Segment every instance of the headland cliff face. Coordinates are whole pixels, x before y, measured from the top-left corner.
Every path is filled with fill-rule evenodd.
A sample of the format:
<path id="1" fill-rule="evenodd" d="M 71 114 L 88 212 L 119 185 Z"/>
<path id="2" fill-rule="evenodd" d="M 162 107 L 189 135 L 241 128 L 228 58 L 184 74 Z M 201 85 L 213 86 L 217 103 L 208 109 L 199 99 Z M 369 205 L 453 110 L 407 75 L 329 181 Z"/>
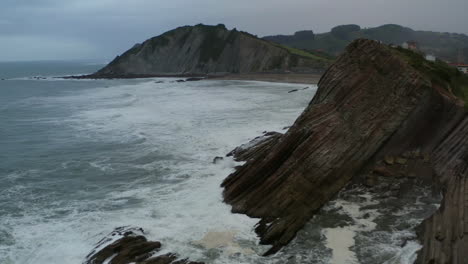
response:
<path id="1" fill-rule="evenodd" d="M 426 61 L 407 51 L 391 48 L 374 41 L 361 39 L 353 42 L 323 76 L 319 83 L 319 89 L 309 105 L 285 135 L 275 137 L 248 153 L 247 163 L 223 181 L 225 201 L 232 205 L 232 211 L 261 219 L 256 229 L 262 243 L 273 245 L 266 255 L 274 253 L 293 239 L 295 235 L 316 212 L 350 182 L 364 182 L 376 175 L 410 177 L 422 182 L 431 183 L 445 195 L 441 208 L 423 224 L 419 234 L 424 246 L 417 259 L 421 263 L 466 263 L 468 256 L 468 117 L 463 101 L 454 95 L 465 83 L 454 83 L 451 74 L 461 78 L 459 74 L 445 66 Z"/>
<path id="2" fill-rule="evenodd" d="M 180 27 L 136 45 L 132 48 L 116 58 L 104 68 L 91 76 L 96 77 L 132 77 L 156 75 L 201 75 L 213 73 L 243 73 L 281 71 L 309 71 L 320 72 L 330 65 L 328 60 L 294 49 L 287 48 L 275 43 L 260 39 L 250 34 L 233 29 L 229 30 L 223 25 L 212 26 L 202 25 Z"/>

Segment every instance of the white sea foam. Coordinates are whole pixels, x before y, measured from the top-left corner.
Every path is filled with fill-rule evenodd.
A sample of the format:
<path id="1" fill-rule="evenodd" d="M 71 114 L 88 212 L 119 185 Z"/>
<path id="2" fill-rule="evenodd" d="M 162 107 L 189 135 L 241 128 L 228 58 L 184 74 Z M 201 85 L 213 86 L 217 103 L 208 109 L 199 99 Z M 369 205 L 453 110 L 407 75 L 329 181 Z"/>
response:
<path id="1" fill-rule="evenodd" d="M 81 263 L 97 242 L 116 227 L 129 225 L 141 227 L 147 232 L 148 238 L 161 241 L 164 246 L 161 252 L 175 252 L 183 256 L 215 263 L 237 263 L 259 261 L 260 257 L 252 253 L 254 249 L 260 253 L 264 248 L 258 246 L 253 227 L 258 220 L 230 212 L 230 206 L 223 204 L 220 183 L 238 164 L 228 158 L 217 164 L 212 163 L 214 156 L 223 156 L 232 149 L 259 135 L 265 130 L 279 130 L 292 123 L 311 99 L 315 88 L 288 94 L 289 90 L 303 85 L 279 84 L 236 81 L 204 81 L 188 83 L 175 83 L 168 81 L 157 85 L 153 79 L 132 84 L 72 92 L 59 97 L 37 98 L 47 103 L 48 107 L 61 107 L 71 110 L 71 115 L 58 121 L 73 131 L 69 136 L 72 142 L 108 142 L 115 145 L 132 146 L 111 155 L 119 155 L 119 162 L 115 162 L 116 158 L 97 153 L 92 161 L 71 160 L 59 164 L 60 169 L 75 170 L 85 166 L 108 174 L 110 178 L 104 184 L 119 184 L 114 192 L 104 185 L 95 185 L 96 192 L 104 192 L 104 203 L 83 197 L 82 201 L 58 201 L 36 213 L 32 208 L 24 208 L 24 218 L 4 218 L 2 223 L 11 227 L 15 240 L 15 247 L 1 252 L 7 252 L 3 259 L 17 263 Z M 202 240 L 214 232 L 227 232 L 233 231 L 232 239 L 227 246 L 226 253 L 213 258 L 207 250 L 192 241 Z M 117 180 L 112 180 L 113 174 L 123 169 L 129 173 L 125 186 Z M 134 169 L 146 171 L 141 178 L 131 178 Z M 92 177 L 85 173 L 75 177 Z M 82 189 L 83 195 L 94 194 Z M 69 194 L 82 195 L 71 190 Z M 64 214 L 57 219 L 56 214 Z"/>
<path id="2" fill-rule="evenodd" d="M 283 127 L 291 125 L 313 96 L 316 88 L 287 93 L 304 85 L 237 81 L 206 81 L 178 83 L 168 78 L 133 81 L 106 81 L 103 87 L 69 91 L 58 96 L 36 97 L 22 100 L 19 106 L 26 109 L 33 104 L 37 108 L 59 109 L 69 114 L 57 117 L 34 118 L 24 122 L 35 125 L 58 124 L 66 131 L 65 135 L 56 134 L 48 140 L 62 139 L 61 144 L 75 144 L 79 152 L 52 168 L 8 173 L 5 183 L 27 181 L 21 185 L 13 186 L 0 194 L 0 199 L 14 200 L 19 209 L 16 215 L 7 215 L 0 219 L 0 233 L 5 229 L 14 244 L 0 244 L 0 263 L 81 263 L 97 242 L 117 227 L 128 226 L 142 227 L 149 239 L 161 241 L 163 245 L 161 253 L 174 252 L 186 257 L 211 263 L 285 263 L 289 261 L 300 263 L 343 263 L 359 263 L 355 247 L 358 243 L 357 236 L 368 232 L 371 239 L 382 239 L 371 250 L 388 253 L 387 263 L 411 263 L 420 245 L 411 241 L 401 248 L 402 241 L 414 238 L 414 233 L 406 230 L 390 233 L 374 229 L 381 212 L 364 207 L 376 204 L 372 195 L 362 192 L 358 201 L 349 201 L 339 198 L 328 205 L 325 210 L 337 210 L 349 217 L 353 222 L 334 228 L 315 227 L 319 236 L 306 237 L 299 249 L 288 247 L 275 256 L 268 258 L 258 257 L 267 249 L 259 244 L 253 229 L 258 220 L 230 212 L 231 207 L 222 202 L 221 182 L 238 164 L 229 157 L 215 164 L 211 163 L 214 157 L 223 156 L 234 148 L 260 135 L 265 131 L 281 131 Z M 47 197 L 54 194 L 54 186 L 64 185 L 64 179 L 57 177 L 38 187 L 47 189 L 39 195 L 31 193 L 29 188 L 37 187 L 43 177 L 55 172 L 68 173 L 71 181 L 76 177 L 89 184 L 83 189 L 71 184 L 65 196 L 74 198 L 51 200 Z M 47 206 L 34 208 L 29 205 L 31 200 L 45 201 Z M 413 208 L 404 208 L 397 213 L 403 217 L 408 210 L 416 210 L 425 203 L 420 202 Z M 100 148 L 86 151 L 91 144 Z"/>
<path id="3" fill-rule="evenodd" d="M 327 239 L 326 246 L 332 250 L 332 254 L 331 263 L 342 264 L 352 264 L 359 263 L 355 252 L 351 249 L 355 244 L 355 238 L 356 232 L 369 231 L 373 230 L 376 226 L 375 220 L 380 214 L 374 209 L 370 209 L 362 210 L 362 207 L 376 204 L 377 202 L 373 200 L 373 195 L 367 193 L 359 195 L 365 201 L 354 202 L 338 199 L 332 202 L 331 207 L 334 208 L 338 208 L 347 215 L 354 221 L 352 224 L 343 227 L 327 228 L 323 230 L 323 232 Z"/>

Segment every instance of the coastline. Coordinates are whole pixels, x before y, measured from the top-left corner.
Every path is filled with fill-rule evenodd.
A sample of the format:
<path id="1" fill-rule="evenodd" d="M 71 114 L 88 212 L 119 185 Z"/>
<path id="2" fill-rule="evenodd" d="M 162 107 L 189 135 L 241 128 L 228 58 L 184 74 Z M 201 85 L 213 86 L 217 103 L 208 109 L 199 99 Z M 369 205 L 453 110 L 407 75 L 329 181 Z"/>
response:
<path id="1" fill-rule="evenodd" d="M 210 76 L 206 79 L 219 80 L 235 80 L 258 81 L 273 82 L 286 83 L 309 84 L 318 84 L 319 81 L 322 75 L 320 74 L 311 74 L 289 73 L 248 73 L 246 74 L 229 74 L 221 76 Z"/>
<path id="2" fill-rule="evenodd" d="M 318 84 L 322 74 L 316 73 L 251 73 L 235 74 L 214 75 L 181 74 L 169 74 L 165 75 L 161 74 L 149 75 L 98 75 L 93 74 L 77 76 L 68 76 L 58 77 L 56 78 L 73 79 L 131 79 L 154 78 L 187 78 L 183 81 L 197 81 L 202 79 L 209 80 L 233 80 L 256 81 L 284 83 L 307 84 Z"/>

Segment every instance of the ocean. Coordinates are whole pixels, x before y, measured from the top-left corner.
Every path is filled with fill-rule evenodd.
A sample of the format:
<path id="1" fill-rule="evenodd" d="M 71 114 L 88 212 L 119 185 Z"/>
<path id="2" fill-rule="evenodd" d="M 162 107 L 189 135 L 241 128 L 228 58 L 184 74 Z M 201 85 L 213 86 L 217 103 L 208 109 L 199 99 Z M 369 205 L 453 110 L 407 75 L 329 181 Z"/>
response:
<path id="1" fill-rule="evenodd" d="M 0 245 L 0 264 L 67 264 L 82 263 L 97 243 L 119 226 L 143 228 L 148 239 L 161 241 L 163 245 L 161 253 L 172 252 L 191 259 L 213 263 L 412 263 L 420 246 L 412 229 L 437 208 L 438 200 L 430 197 L 428 188 L 419 187 L 411 195 L 399 198 L 379 197 L 359 186 L 351 186 L 323 208 L 298 235 L 296 239 L 273 257 L 260 257 L 267 247 L 260 245 L 253 229 L 258 220 L 230 212 L 230 206 L 222 202 L 221 182 L 239 164 L 228 158 L 214 165 L 213 160 L 267 131 L 285 132 L 311 100 L 317 88 L 315 85 L 274 83 L 247 81 L 208 80 L 193 82 L 179 82 L 173 78 L 154 78 L 134 80 L 70 80 L 53 77 L 90 73 L 104 66 L 96 63 L 82 62 L 0 62 Z M 287 93 L 295 88 L 298 92 Z"/>

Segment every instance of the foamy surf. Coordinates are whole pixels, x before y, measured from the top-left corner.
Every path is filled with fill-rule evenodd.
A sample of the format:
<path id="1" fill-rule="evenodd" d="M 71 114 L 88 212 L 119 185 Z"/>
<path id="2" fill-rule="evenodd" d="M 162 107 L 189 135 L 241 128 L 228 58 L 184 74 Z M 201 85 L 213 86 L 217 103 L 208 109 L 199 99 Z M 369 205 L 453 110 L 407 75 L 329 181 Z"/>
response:
<path id="1" fill-rule="evenodd" d="M 411 261 L 418 245 L 411 242 L 402 247 L 404 241 L 416 238 L 412 228 L 422 220 L 427 207 L 435 204 L 433 200 L 423 199 L 425 190 L 416 191 L 413 198 L 405 200 L 407 205 L 391 212 L 379 209 L 389 207 L 380 203 L 375 205 L 374 195 L 361 191 L 347 191 L 330 203 L 300 232 L 295 240 L 276 255 L 266 258 L 259 256 L 269 247 L 259 245 L 253 229 L 258 220 L 230 212 L 230 206 L 223 203 L 220 182 L 240 164 L 227 157 L 213 165 L 213 158 L 226 154 L 234 148 L 250 141 L 266 131 L 284 131 L 284 127 L 291 125 L 311 99 L 317 88 L 300 90 L 304 85 L 238 81 L 206 81 L 178 83 L 168 79 L 85 81 L 61 81 L 59 90 L 54 82 L 30 82 L 18 81 L 19 85 L 34 83 L 34 89 L 44 91 L 33 96 L 8 99 L 0 111 L 9 121 L 1 132 L 5 151 L 10 150 L 8 159 L 1 160 L 9 170 L 1 171 L 5 178 L 0 189 L 0 263 L 81 263 L 101 239 L 105 237 L 117 227 L 128 226 L 143 228 L 148 239 L 161 241 L 164 245 L 160 253 L 174 252 L 191 259 L 213 263 L 332 263 L 339 261 L 354 261 L 358 263 L 383 263 L 387 261 Z M 33 139 L 20 145 L 25 136 Z M 393 215 L 390 224 L 382 220 Z M 402 219 L 411 225 L 400 223 L 398 219 Z M 287 93 L 298 87 L 297 93 Z"/>

